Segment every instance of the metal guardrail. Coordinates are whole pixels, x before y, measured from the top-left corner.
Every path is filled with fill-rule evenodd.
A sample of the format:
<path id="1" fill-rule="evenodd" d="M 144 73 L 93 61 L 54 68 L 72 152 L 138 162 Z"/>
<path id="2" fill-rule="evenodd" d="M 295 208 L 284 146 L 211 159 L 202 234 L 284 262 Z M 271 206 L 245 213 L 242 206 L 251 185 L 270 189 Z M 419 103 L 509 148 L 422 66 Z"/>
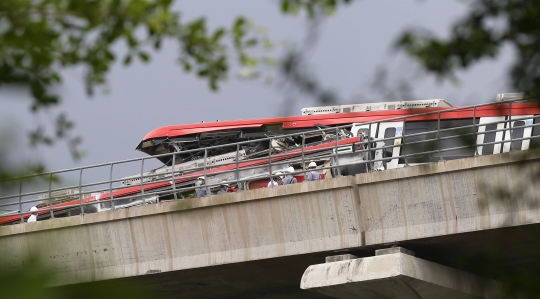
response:
<path id="1" fill-rule="evenodd" d="M 509 126 L 512 122 L 522 120 L 520 116 L 513 115 L 512 104 L 525 99 L 453 108 L 362 123 L 368 127 L 369 136 L 351 138 L 343 134 L 351 128 L 352 124 L 297 133 L 257 139 L 256 142 L 269 142 L 268 156 L 252 158 L 240 159 L 239 153 L 242 146 L 254 142 L 249 141 L 220 145 L 153 156 L 118 161 L 31 175 L 12 180 L 13 184 L 18 184 L 18 193 L 0 197 L 0 208 L 7 207 L 15 208 L 19 211 L 12 213 L 18 215 L 19 222 L 23 222 L 28 213 L 22 206 L 34 205 L 41 201 L 48 201 L 44 208 L 40 208 L 40 215 L 53 218 L 67 211 L 90 212 L 86 207 L 106 203 L 114 210 L 119 202 L 134 198 L 144 204 L 154 196 L 167 196 L 174 200 L 181 200 L 187 192 L 191 192 L 201 186 L 193 186 L 193 181 L 199 176 L 226 174 L 234 174 L 234 178 L 224 182 L 240 186 L 254 180 L 273 179 L 276 172 L 292 164 L 300 164 L 302 169 L 294 173 L 306 175 L 306 161 L 317 160 L 326 160 L 331 162 L 327 166 L 317 167 L 317 171 L 328 170 L 339 177 L 339 169 L 351 166 L 364 165 L 366 171 L 378 171 L 374 169 L 375 163 L 383 164 L 396 159 L 406 166 L 410 164 L 408 161 L 418 156 L 437 153 L 439 160 L 445 159 L 443 153 L 463 149 L 474 149 L 472 156 L 478 155 L 478 148 L 501 143 L 501 151 L 505 144 L 520 141 L 531 140 L 540 136 L 523 137 L 506 139 L 506 131 L 518 130 Z M 140 163 L 139 184 L 132 186 L 118 186 L 113 184 L 122 182 L 126 177 L 115 178 L 114 173 L 115 166 Z M 472 109 L 473 115 L 470 125 L 448 128 L 441 128 L 441 114 Z M 508 119 L 489 123 L 478 123 L 477 108 L 490 105 L 508 109 Z M 169 156 L 172 161 L 171 171 L 167 172 L 165 177 L 157 179 L 155 174 L 145 174 L 145 160 Z M 407 134 L 405 125 L 408 119 L 436 115 L 437 129 L 411 134 Z M 209 150 L 236 146 L 236 157 L 233 163 L 214 166 L 207 163 Z M 402 135 L 392 137 L 370 140 L 372 128 L 386 122 L 402 122 Z M 175 170 L 177 154 L 204 152 L 203 166 L 191 168 L 187 171 Z M 83 184 L 84 173 L 94 169 L 108 169 L 109 179 Z M 283 151 L 279 152 L 272 146 L 272 141 L 292 137 L 301 138 L 301 144 Z M 23 193 L 23 185 L 37 178 L 46 178 L 49 188 Z M 78 175 L 78 183 L 60 187 L 53 188 L 53 178 L 71 173 L 72 178 Z M 465 140 L 471 137 L 474 143 L 448 148 L 441 147 L 443 141 L 458 138 Z M 54 203 L 55 194 L 66 190 L 78 190 L 70 199 L 62 203 Z M 477 144 L 478 136 L 491 133 L 502 134 L 502 140 Z M 350 163 L 339 163 L 340 150 L 364 158 Z M 400 154 L 396 156 L 376 158 L 372 156 L 375 151 L 393 151 L 395 147 L 400 147 Z M 327 140 L 306 144 L 306 137 L 315 134 L 326 134 Z M 479 127 L 504 124 L 500 129 L 478 132 Z M 262 167 L 265 172 L 249 176 L 240 174 L 250 170 L 260 170 Z M 99 193 L 101 198 L 84 197 L 88 187 L 92 193 Z M 414 149 L 421 145 L 428 146 L 428 150 L 407 152 L 403 149 Z M 114 194 L 134 187 L 132 194 L 123 196 Z M 222 185 L 223 181 L 206 185 L 207 190 Z M 534 128 L 540 124 L 531 123 L 518 129 Z M 468 130 L 469 132 L 446 136 L 440 134 L 455 133 L 461 130 Z M 372 148 L 375 142 L 392 144 Z M 423 141 L 411 141 L 414 137 L 424 137 Z M 48 195 L 44 198 L 34 198 L 44 194 Z M 149 185 L 158 186 L 150 189 Z M 151 182 L 144 181 L 152 178 Z"/>

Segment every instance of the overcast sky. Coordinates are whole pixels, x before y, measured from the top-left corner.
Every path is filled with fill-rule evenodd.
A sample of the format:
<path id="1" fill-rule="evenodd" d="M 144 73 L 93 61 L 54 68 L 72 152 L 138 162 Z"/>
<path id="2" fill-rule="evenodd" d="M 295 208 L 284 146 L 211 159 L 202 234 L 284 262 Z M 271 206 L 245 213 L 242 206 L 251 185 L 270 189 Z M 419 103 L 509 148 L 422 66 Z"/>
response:
<path id="1" fill-rule="evenodd" d="M 30 96 L 8 89 L 0 89 L 0 123 L 21 137 L 18 146 L 7 146 L 13 153 L 11 159 L 35 159 L 44 161 L 50 171 L 144 156 L 133 149 L 148 132 L 160 126 L 219 120 L 246 119 L 279 116 L 287 94 L 276 84 L 268 86 L 259 81 L 245 82 L 232 73 L 228 81 L 221 84 L 220 92 L 210 92 L 206 82 L 183 72 L 177 62 L 177 46 L 167 42 L 161 51 L 152 55 L 151 63 L 144 65 L 138 62 L 126 68 L 119 63 L 115 65 L 108 77 L 108 89 L 100 89 L 91 99 L 85 94 L 81 72 L 74 70 L 66 70 L 63 85 L 58 89 L 63 101 L 60 107 L 37 117 L 28 112 Z M 492 101 L 497 93 L 510 91 L 507 87 L 505 74 L 512 59 L 511 51 L 506 49 L 496 61 L 487 61 L 460 76 L 461 85 L 440 84 L 430 77 L 417 77 L 415 62 L 392 50 L 392 44 L 401 31 L 411 27 L 422 27 L 444 36 L 451 23 L 466 12 L 466 1 L 363 0 L 339 9 L 336 14 L 323 22 L 316 46 L 309 53 L 309 68 L 325 88 L 332 89 L 343 103 L 367 99 L 374 102 L 386 100 L 370 88 L 376 68 L 384 67 L 389 70 L 389 81 L 406 80 L 413 88 L 413 93 L 418 99 L 443 98 L 455 105 L 466 105 Z M 285 16 L 280 13 L 278 0 L 212 0 L 183 0 L 175 2 L 175 7 L 181 11 L 183 21 L 205 16 L 212 27 L 231 25 L 236 16 L 242 15 L 267 28 L 269 36 L 276 41 L 287 40 L 290 45 L 301 45 L 306 33 L 306 18 Z M 25 135 L 35 124 L 48 122 L 61 110 L 77 123 L 73 133 L 83 136 L 82 148 L 87 154 L 83 161 L 72 161 L 65 144 L 37 150 L 27 150 Z M 311 98 L 301 97 L 293 105 L 292 111 L 299 115 L 300 108 L 315 105 Z M 117 45 L 117 51 L 122 54 L 123 45 Z"/>

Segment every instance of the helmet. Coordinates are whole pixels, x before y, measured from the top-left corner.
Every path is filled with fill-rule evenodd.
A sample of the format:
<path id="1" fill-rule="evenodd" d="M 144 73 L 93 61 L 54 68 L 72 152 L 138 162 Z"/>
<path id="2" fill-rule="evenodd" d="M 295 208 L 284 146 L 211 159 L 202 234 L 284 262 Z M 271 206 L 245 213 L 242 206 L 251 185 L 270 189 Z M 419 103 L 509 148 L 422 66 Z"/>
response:
<path id="1" fill-rule="evenodd" d="M 30 212 L 34 213 L 32 212 L 38 212 L 39 211 L 35 206 L 30 208 Z"/>
<path id="2" fill-rule="evenodd" d="M 204 176 L 200 176 L 196 179 L 201 180 L 205 180 L 205 177 Z"/>
<path id="3" fill-rule="evenodd" d="M 291 166 L 287 168 L 286 172 L 289 173 L 293 173 L 295 171 L 293 167 Z"/>
<path id="4" fill-rule="evenodd" d="M 225 182 L 227 181 L 223 181 L 221 184 L 221 186 L 225 186 L 230 187 L 230 185 Z"/>
<path id="5" fill-rule="evenodd" d="M 313 168 L 311 167 L 315 168 L 317 166 L 315 162 L 310 162 L 308 168 Z"/>
<path id="6" fill-rule="evenodd" d="M 282 179 L 282 177 L 283 173 L 281 172 L 276 172 L 275 175 L 275 177 Z"/>

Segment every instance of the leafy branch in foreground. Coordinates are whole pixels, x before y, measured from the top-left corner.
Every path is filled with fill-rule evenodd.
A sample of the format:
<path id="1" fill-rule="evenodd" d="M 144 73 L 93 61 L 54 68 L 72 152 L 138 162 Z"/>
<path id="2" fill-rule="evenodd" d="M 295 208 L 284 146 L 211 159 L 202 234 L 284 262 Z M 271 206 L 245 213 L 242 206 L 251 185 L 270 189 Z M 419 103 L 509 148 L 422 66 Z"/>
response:
<path id="1" fill-rule="evenodd" d="M 204 17 L 182 24 L 179 12 L 171 11 L 172 0 L 0 0 L 0 88 L 10 85 L 21 86 L 31 93 L 33 100 L 31 107 L 32 112 L 59 105 L 60 97 L 51 90 L 62 82 L 62 70 L 71 67 L 81 67 L 84 72 L 84 80 L 87 93 L 92 95 L 96 86 L 106 83 L 106 76 L 119 54 L 112 48 L 119 43 L 126 43 L 128 50 L 122 57 L 123 64 L 128 65 L 136 58 L 143 62 L 148 62 L 151 57 L 149 50 L 158 50 L 165 39 L 176 41 L 180 46 L 179 60 L 186 71 L 193 71 L 198 76 L 208 81 L 211 90 L 218 90 L 219 82 L 225 79 L 229 66 L 226 46 L 224 38 L 229 31 L 225 28 L 219 28 L 212 32 L 208 29 Z M 68 134 L 73 124 L 64 114 L 60 114 L 54 122 L 55 135 L 47 135 L 44 128 L 40 126 L 31 132 L 31 144 L 51 144 L 60 139 L 66 139 L 74 158 L 80 157 L 80 152 L 76 149 L 81 139 Z M 235 41 L 234 48 L 245 57 L 244 30 L 229 30 Z M 241 16 L 235 23 L 245 22 Z"/>
<path id="2" fill-rule="evenodd" d="M 454 24 L 447 39 L 438 38 L 426 30 L 409 30 L 402 34 L 396 43 L 396 47 L 405 49 L 412 57 L 416 58 L 427 71 L 435 74 L 440 78 L 450 78 L 455 79 L 455 71 L 465 69 L 486 58 L 495 58 L 504 46 L 509 45 L 515 50 L 516 58 L 510 72 L 512 87 L 519 91 L 535 95 L 540 94 L 540 2 L 535 0 L 477 0 L 471 2 L 468 14 Z"/>

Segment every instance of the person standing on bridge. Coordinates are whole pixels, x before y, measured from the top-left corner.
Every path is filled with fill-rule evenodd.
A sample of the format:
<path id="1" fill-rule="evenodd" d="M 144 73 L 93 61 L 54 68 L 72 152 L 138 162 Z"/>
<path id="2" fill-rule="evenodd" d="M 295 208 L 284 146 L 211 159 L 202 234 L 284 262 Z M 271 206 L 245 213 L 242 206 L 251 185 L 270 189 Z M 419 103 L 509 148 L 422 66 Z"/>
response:
<path id="1" fill-rule="evenodd" d="M 282 172 L 277 172 L 274 177 L 271 178 L 269 184 L 268 182 L 267 188 L 274 187 L 274 186 L 278 186 L 282 179 L 281 174 L 282 176 Z"/>
<path id="2" fill-rule="evenodd" d="M 316 171 L 315 170 L 316 166 L 317 166 L 315 162 L 310 162 L 308 168 L 310 170 L 307 174 L 306 181 L 313 181 L 320 180 L 320 176 L 318 172 Z"/>
<path id="3" fill-rule="evenodd" d="M 284 185 L 293 184 L 297 183 L 297 179 L 292 175 L 294 173 L 294 169 L 291 165 L 291 167 L 288 167 L 286 171 L 287 175 L 282 181 L 283 186 Z"/>
<path id="4" fill-rule="evenodd" d="M 31 215 L 28 219 L 27 221 L 28 223 L 31 222 L 35 222 L 37 221 L 38 209 L 35 207 L 31 207 L 30 209 Z"/>
<path id="5" fill-rule="evenodd" d="M 205 178 L 204 176 L 200 176 L 197 181 L 196 184 L 198 186 L 202 186 L 199 188 L 195 189 L 196 193 L 196 197 L 204 197 L 209 195 L 208 189 L 205 185 Z"/>
<path id="6" fill-rule="evenodd" d="M 221 188 L 217 193 L 218 194 L 222 194 L 226 193 L 233 192 L 231 189 L 229 184 L 225 183 L 225 181 L 223 181 L 221 185 L 220 184 Z"/>

